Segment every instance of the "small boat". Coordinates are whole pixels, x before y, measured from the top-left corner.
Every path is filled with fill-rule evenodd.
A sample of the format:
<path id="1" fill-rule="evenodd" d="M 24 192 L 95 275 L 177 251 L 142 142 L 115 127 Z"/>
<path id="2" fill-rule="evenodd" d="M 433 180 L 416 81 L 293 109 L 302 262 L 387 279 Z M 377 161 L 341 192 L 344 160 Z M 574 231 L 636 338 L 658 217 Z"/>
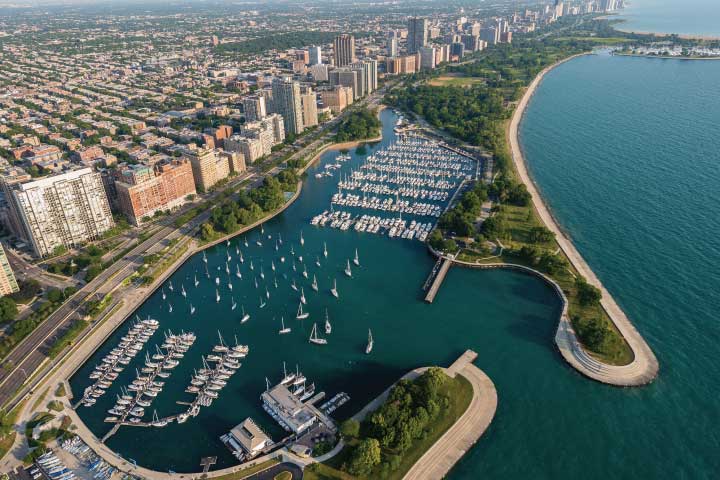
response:
<path id="1" fill-rule="evenodd" d="M 172 305 L 173 304 L 167 304 L 169 305 L 168 312 L 171 313 L 172 313 L 173 310 Z"/>
<path id="2" fill-rule="evenodd" d="M 374 345 L 372 334 L 370 328 L 368 331 L 368 341 L 365 352 L 366 354 L 370 354 L 373 348 L 373 343 Z"/>
<path id="3" fill-rule="evenodd" d="M 306 268 L 304 265 L 303 270 L 302 274 L 304 276 L 302 277 L 308 278 L 308 273 Z"/>
<path id="4" fill-rule="evenodd" d="M 220 281 L 219 277 L 217 277 L 216 275 L 215 280 L 215 282 L 218 287 L 220 283 Z"/>
<path id="5" fill-rule="evenodd" d="M 271 267 L 272 271 L 275 271 L 276 269 L 274 262 L 275 261 L 271 261 Z"/>
<path id="6" fill-rule="evenodd" d="M 305 242 L 304 241 L 303 235 L 302 234 L 302 230 L 300 233 L 300 245 L 303 246 Z"/>
<path id="7" fill-rule="evenodd" d="M 280 233 L 278 233 L 278 240 L 280 245 L 284 244 L 283 243 L 283 241 Z"/>
<path id="8" fill-rule="evenodd" d="M 207 258 L 206 253 L 207 252 L 203 251 L 203 262 L 207 264 Z"/>
<path id="9" fill-rule="evenodd" d="M 268 299 L 270 298 L 270 294 L 268 289 L 267 288 L 266 286 L 266 292 L 265 292 L 267 300 Z"/>
<path id="10" fill-rule="evenodd" d="M 252 260 L 250 262 L 250 270 L 254 270 L 254 266 Z"/>
<path id="11" fill-rule="evenodd" d="M 281 317 L 281 323 L 282 327 L 279 331 L 278 333 L 281 334 L 286 334 L 291 332 L 291 328 L 287 327 L 285 327 L 284 322 L 284 317 Z"/>
<path id="12" fill-rule="evenodd" d="M 220 299 L 219 291 L 216 288 L 216 302 L 219 303 Z"/>
<path id="13" fill-rule="evenodd" d="M 163 302 L 165 299 L 166 301 L 166 294 L 164 290 L 164 288 L 161 289 L 162 295 Z"/>
<path id="14" fill-rule="evenodd" d="M 311 286 L 313 290 L 317 292 L 319 291 L 316 277 L 317 276 L 313 275 L 313 282 Z"/>
<path id="15" fill-rule="evenodd" d="M 233 290 L 233 286 L 231 282 L 229 280 L 227 285 L 229 290 L 231 291 Z"/>
<path id="16" fill-rule="evenodd" d="M 260 303 L 259 308 L 263 308 L 267 305 L 266 304 L 263 299 L 264 298 L 260 297 Z"/>
<path id="17" fill-rule="evenodd" d="M 304 312 L 302 308 L 302 303 L 300 303 L 296 317 L 299 320 L 305 319 L 309 317 L 309 313 L 308 312 Z"/>
<path id="18" fill-rule="evenodd" d="M 257 278 L 254 278 L 254 285 L 257 290 L 258 286 Z"/>
<path id="19" fill-rule="evenodd" d="M 174 288 L 171 280 L 169 283 L 169 289 L 172 293 L 174 290 Z"/>
<path id="20" fill-rule="evenodd" d="M 294 259 L 293 260 L 292 267 L 293 271 L 297 271 L 296 265 Z"/>
<path id="21" fill-rule="evenodd" d="M 190 313 L 191 315 L 194 314 L 195 310 L 196 310 L 194 306 L 191 303 L 190 305 Z"/>
<path id="22" fill-rule="evenodd" d="M 261 241 L 260 240 L 256 240 L 256 244 L 257 246 L 261 246 L 263 245 Z"/>
<path id="23" fill-rule="evenodd" d="M 240 263 L 244 263 L 244 258 L 242 254 L 242 252 L 240 252 L 239 257 L 239 259 Z"/>
<path id="24" fill-rule="evenodd" d="M 352 277 L 352 273 L 349 260 L 347 260 L 347 264 L 345 269 L 344 272 L 348 277 Z"/>
<path id="25" fill-rule="evenodd" d="M 295 253 L 294 250 L 294 246 L 291 245 L 291 249 L 290 251 L 291 255 L 293 255 L 294 257 Z"/>
<path id="26" fill-rule="evenodd" d="M 334 279 L 333 282 L 333 286 L 331 290 L 332 295 L 336 298 L 339 298 L 339 295 L 337 290 L 336 279 Z"/>
<path id="27" fill-rule="evenodd" d="M 237 306 L 236 301 L 235 303 L 234 298 L 232 298 L 231 310 L 235 310 Z"/>
<path id="28" fill-rule="evenodd" d="M 316 264 L 317 267 L 321 267 L 321 264 L 318 256 L 316 259 L 315 265 Z"/>
<path id="29" fill-rule="evenodd" d="M 242 275 L 239 269 L 239 265 L 240 264 L 236 265 L 236 270 L 235 274 L 237 278 L 242 279 Z"/>
<path id="30" fill-rule="evenodd" d="M 325 325 L 324 323 L 325 328 L 325 332 L 327 335 L 331 334 L 332 330 L 332 328 L 331 324 L 329 320 L 329 317 L 327 309 L 326 308 Z"/>
<path id="31" fill-rule="evenodd" d="M 295 283 L 295 279 L 293 279 L 291 284 L 291 288 L 296 291 L 298 290 L 298 289 Z"/>
<path id="32" fill-rule="evenodd" d="M 263 279 L 265 278 L 264 272 L 262 266 L 260 268 L 260 278 Z"/>
<path id="33" fill-rule="evenodd" d="M 310 343 L 312 343 L 320 345 L 324 345 L 328 343 L 327 340 L 319 337 L 317 331 L 317 325 L 318 324 L 314 323 L 309 340 Z"/>
<path id="34" fill-rule="evenodd" d="M 196 288 L 199 284 L 199 282 L 196 275 L 194 277 L 194 285 Z"/>
<path id="35" fill-rule="evenodd" d="M 246 247 L 250 246 L 248 244 L 247 238 L 245 238 L 244 241 L 244 246 Z"/>
<path id="36" fill-rule="evenodd" d="M 279 244 L 276 240 L 275 250 L 278 251 L 279 249 Z"/>
<path id="37" fill-rule="evenodd" d="M 240 253 L 239 247 L 236 244 L 235 249 L 236 255 L 239 255 Z"/>
<path id="38" fill-rule="evenodd" d="M 304 294 L 304 290 L 301 286 L 301 293 L 300 302 L 303 304 L 307 304 L 306 298 Z"/>
<path id="39" fill-rule="evenodd" d="M 244 306 L 241 306 L 241 310 L 243 314 L 242 318 L 241 319 L 241 323 L 245 323 L 246 322 L 250 319 L 250 315 L 245 312 L 244 310 Z"/>
<path id="40" fill-rule="evenodd" d="M 323 244 L 323 254 L 326 259 L 328 255 L 328 251 L 327 249 L 325 241 Z"/>
<path id="41" fill-rule="evenodd" d="M 354 255 L 353 263 L 357 266 L 361 265 L 360 264 L 359 260 L 358 251 L 359 250 L 355 249 L 355 257 Z"/>
<path id="42" fill-rule="evenodd" d="M 187 294 L 184 288 L 184 285 L 181 285 L 181 292 L 182 296 L 186 298 L 187 296 Z"/>
<path id="43" fill-rule="evenodd" d="M 229 276 L 230 272 L 229 264 L 230 263 L 226 262 L 226 266 L 225 268 L 226 274 L 228 274 Z"/>

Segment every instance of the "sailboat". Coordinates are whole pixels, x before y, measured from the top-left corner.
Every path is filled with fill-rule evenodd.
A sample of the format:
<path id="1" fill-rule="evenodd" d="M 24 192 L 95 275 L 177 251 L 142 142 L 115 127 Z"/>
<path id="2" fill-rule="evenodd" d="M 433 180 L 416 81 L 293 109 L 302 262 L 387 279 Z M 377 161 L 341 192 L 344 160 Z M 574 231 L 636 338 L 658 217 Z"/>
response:
<path id="1" fill-rule="evenodd" d="M 228 278 L 228 285 L 227 285 L 230 291 L 234 290 L 233 289 L 233 286 L 230 280 L 230 278 Z"/>
<path id="2" fill-rule="evenodd" d="M 293 260 L 292 267 L 293 271 L 297 271 L 296 265 L 294 259 Z"/>
<path id="3" fill-rule="evenodd" d="M 302 230 L 300 233 L 300 245 L 303 246 L 304 244 L 304 239 L 302 234 Z"/>
<path id="4" fill-rule="evenodd" d="M 295 253 L 294 250 L 294 246 L 292 245 L 291 244 L 291 248 L 290 252 L 292 256 L 293 255 L 294 257 Z"/>
<path id="5" fill-rule="evenodd" d="M 259 225 L 261 226 L 261 234 L 264 234 L 264 228 L 263 224 Z"/>
<path id="6" fill-rule="evenodd" d="M 194 277 L 194 285 L 196 288 L 199 284 L 199 282 L 196 275 Z"/>
<path id="7" fill-rule="evenodd" d="M 317 280 L 315 274 L 314 274 L 313 278 L 313 282 L 311 286 L 313 290 L 317 292 L 318 291 L 318 287 Z"/>
<path id="8" fill-rule="evenodd" d="M 264 298 L 260 297 L 260 303 L 259 308 L 263 308 L 267 305 L 266 304 L 263 299 Z"/>
<path id="9" fill-rule="evenodd" d="M 190 306 L 190 313 L 191 315 L 194 314 L 195 310 L 195 308 L 191 303 Z"/>
<path id="10" fill-rule="evenodd" d="M 307 304 L 306 298 L 304 294 L 304 290 L 301 286 L 301 295 L 300 300 L 302 304 Z"/>
<path id="11" fill-rule="evenodd" d="M 275 250 L 278 251 L 279 249 L 279 244 L 276 240 Z"/>
<path id="12" fill-rule="evenodd" d="M 266 286 L 266 298 L 268 299 L 270 298 L 270 294 L 268 289 L 267 288 Z"/>
<path id="13" fill-rule="evenodd" d="M 358 253 L 357 249 L 355 249 L 355 256 L 353 260 L 353 263 L 357 266 L 359 266 L 360 265 Z"/>
<path id="14" fill-rule="evenodd" d="M 162 299 L 165 300 L 166 300 L 166 294 L 164 290 L 164 289 L 165 288 L 161 289 L 162 295 Z"/>
<path id="15" fill-rule="evenodd" d="M 291 332 L 291 328 L 287 327 L 285 327 L 284 322 L 284 317 L 281 317 L 281 323 L 282 327 L 279 331 L 278 333 L 281 334 L 286 334 Z"/>
<path id="16" fill-rule="evenodd" d="M 207 258 L 206 253 L 207 252 L 203 251 L 203 262 L 206 263 L 207 263 Z"/>
<path id="17" fill-rule="evenodd" d="M 339 295 L 337 290 L 336 279 L 334 279 L 333 282 L 333 286 L 331 290 L 332 295 L 336 298 L 339 298 Z"/>
<path id="18" fill-rule="evenodd" d="M 302 274 L 304 276 L 302 277 L 308 278 L 308 273 L 306 268 L 304 265 L 303 270 Z"/>
<path id="19" fill-rule="evenodd" d="M 248 244 L 247 238 L 245 238 L 244 241 L 244 246 L 246 247 L 250 246 Z"/>
<path id="20" fill-rule="evenodd" d="M 368 341 L 365 352 L 366 354 L 370 354 L 373 348 L 373 339 L 372 334 L 370 328 L 368 331 Z"/>
<path id="21" fill-rule="evenodd" d="M 226 264 L 225 268 L 226 274 L 229 274 L 230 272 L 229 264 L 227 261 Z"/>
<path id="22" fill-rule="evenodd" d="M 321 263 L 320 262 L 319 257 L 316 257 L 316 261 L 315 263 L 317 267 L 321 267 Z"/>
<path id="23" fill-rule="evenodd" d="M 184 288 L 184 285 L 181 285 L 181 292 L 182 296 L 186 298 L 187 296 L 187 294 Z"/>
<path id="24" fill-rule="evenodd" d="M 239 264 L 236 264 L 236 270 L 235 274 L 237 278 L 242 279 L 242 275 L 239 269 Z"/>
<path id="25" fill-rule="evenodd" d="M 275 276 L 273 282 L 275 288 L 277 289 L 278 287 L 277 279 Z"/>
<path id="26" fill-rule="evenodd" d="M 254 284 L 255 288 L 258 288 L 258 285 L 257 278 L 254 278 Z"/>
<path id="27" fill-rule="evenodd" d="M 252 260 L 250 262 L 250 269 L 253 270 L 254 270 L 254 266 Z"/>
<path id="28" fill-rule="evenodd" d="M 216 288 L 216 302 L 219 303 L 220 299 L 219 291 Z"/>
<path id="29" fill-rule="evenodd" d="M 291 285 L 291 288 L 296 291 L 298 290 L 298 289 L 295 283 L 295 279 L 293 278 Z"/>
<path id="30" fill-rule="evenodd" d="M 153 412 L 153 418 L 152 425 L 156 427 L 163 427 L 167 425 L 167 420 L 163 419 L 159 419 L 156 409 Z"/>
<path id="31" fill-rule="evenodd" d="M 216 275 L 215 280 L 216 285 L 219 285 L 220 284 L 220 280 L 218 276 L 217 277 Z"/>
<path id="32" fill-rule="evenodd" d="M 240 251 L 238 246 L 236 243 L 235 249 L 236 255 L 239 255 L 240 253 Z"/>
<path id="33" fill-rule="evenodd" d="M 173 311 L 172 304 L 168 304 L 169 306 L 169 310 L 168 308 L 169 313 L 173 313 L 171 312 Z"/>
<path id="34" fill-rule="evenodd" d="M 241 310 L 243 315 L 241 319 L 241 323 L 245 323 L 246 322 L 250 319 L 250 315 L 245 312 L 244 307 L 245 306 L 241 306 Z"/>
<path id="35" fill-rule="evenodd" d="M 302 305 L 302 301 L 299 305 L 298 311 L 296 317 L 299 320 L 305 319 L 309 317 L 309 313 L 307 312 L 303 312 Z"/>
<path id="36" fill-rule="evenodd" d="M 282 238 L 280 233 L 278 233 L 278 240 L 280 245 L 284 244 L 283 243 Z"/>
<path id="37" fill-rule="evenodd" d="M 174 290 L 174 288 L 171 280 L 169 283 L 169 289 L 172 293 Z"/>
<path id="38" fill-rule="evenodd" d="M 327 247 L 325 241 L 323 244 L 323 254 L 326 259 L 328 255 L 328 252 Z"/>
<path id="39" fill-rule="evenodd" d="M 235 310 L 237 306 L 236 302 L 235 302 L 233 297 L 231 297 L 231 302 L 232 300 L 231 306 L 231 310 Z"/>
<path id="40" fill-rule="evenodd" d="M 329 320 L 329 317 L 327 309 L 326 308 L 325 325 L 324 323 L 325 328 L 325 332 L 327 335 L 331 334 L 332 330 L 332 328 L 331 324 Z"/>
<path id="41" fill-rule="evenodd" d="M 344 272 L 348 277 L 352 277 L 352 273 L 349 260 L 347 260 L 347 264 L 345 269 Z"/>
<path id="42" fill-rule="evenodd" d="M 264 272 L 262 266 L 260 268 L 260 275 L 261 279 L 264 279 L 265 277 Z"/>
<path id="43" fill-rule="evenodd" d="M 317 325 L 315 322 L 308 342 L 320 345 L 324 345 L 328 343 L 327 340 L 319 337 L 317 331 Z"/>
<path id="44" fill-rule="evenodd" d="M 244 263 L 244 258 L 242 254 L 242 252 L 240 252 L 239 257 L 239 259 L 240 263 Z"/>
<path id="45" fill-rule="evenodd" d="M 275 271 L 276 269 L 274 262 L 275 261 L 271 261 L 271 267 L 272 271 Z"/>

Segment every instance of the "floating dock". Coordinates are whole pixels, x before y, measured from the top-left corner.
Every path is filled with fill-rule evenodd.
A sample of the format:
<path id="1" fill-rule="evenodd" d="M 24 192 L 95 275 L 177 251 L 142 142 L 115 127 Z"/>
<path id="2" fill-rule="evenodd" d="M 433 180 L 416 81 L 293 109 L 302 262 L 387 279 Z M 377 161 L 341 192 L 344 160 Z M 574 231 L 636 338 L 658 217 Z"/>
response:
<path id="1" fill-rule="evenodd" d="M 452 260 L 445 258 L 441 257 L 442 263 L 438 269 L 433 281 L 428 289 L 424 300 L 428 303 L 432 303 L 449 269 L 452 264 Z"/>

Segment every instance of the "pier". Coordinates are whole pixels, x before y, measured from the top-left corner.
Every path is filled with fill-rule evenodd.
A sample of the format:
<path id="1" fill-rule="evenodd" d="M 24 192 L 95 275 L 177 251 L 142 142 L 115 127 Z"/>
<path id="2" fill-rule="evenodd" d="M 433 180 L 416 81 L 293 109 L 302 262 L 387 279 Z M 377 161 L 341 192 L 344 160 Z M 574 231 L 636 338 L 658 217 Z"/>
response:
<path id="1" fill-rule="evenodd" d="M 444 257 L 440 257 L 437 262 L 442 262 L 439 268 L 435 269 L 435 268 L 426 282 L 426 286 L 430 282 L 433 272 L 437 272 L 434 277 L 425 297 L 425 302 L 432 303 L 441 285 L 444 280 L 449 269 L 452 264 L 452 260 Z"/>

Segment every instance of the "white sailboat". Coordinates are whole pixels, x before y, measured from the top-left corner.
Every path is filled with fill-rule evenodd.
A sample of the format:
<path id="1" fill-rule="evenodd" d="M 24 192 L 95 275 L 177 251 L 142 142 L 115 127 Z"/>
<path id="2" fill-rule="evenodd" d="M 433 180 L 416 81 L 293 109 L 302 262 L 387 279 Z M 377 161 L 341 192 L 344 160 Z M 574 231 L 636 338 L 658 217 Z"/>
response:
<path id="1" fill-rule="evenodd" d="M 199 284 L 199 282 L 196 275 L 194 277 L 194 285 L 196 288 Z"/>
<path id="2" fill-rule="evenodd" d="M 276 240 L 275 250 L 278 251 L 279 249 L 279 244 Z"/>
<path id="3" fill-rule="evenodd" d="M 298 289 L 296 285 L 294 277 L 291 284 L 291 288 L 296 291 L 298 290 Z"/>
<path id="4" fill-rule="evenodd" d="M 300 233 L 300 245 L 303 246 L 305 242 L 303 237 L 302 230 Z"/>
<path id="5" fill-rule="evenodd" d="M 373 343 L 374 345 L 372 334 L 370 328 L 368 331 L 368 341 L 365 352 L 366 354 L 370 354 L 373 348 Z"/>
<path id="6" fill-rule="evenodd" d="M 182 296 L 186 298 L 187 296 L 187 294 L 184 288 L 184 285 L 181 284 L 181 292 Z"/>
<path id="7" fill-rule="evenodd" d="M 247 238 L 245 238 L 244 241 L 244 246 L 246 247 L 250 246 L 248 244 Z"/>
<path id="8" fill-rule="evenodd" d="M 226 264 L 225 268 L 226 274 L 230 274 L 230 271 L 229 264 L 226 260 Z"/>
<path id="9" fill-rule="evenodd" d="M 263 308 L 267 305 L 266 304 L 263 299 L 264 298 L 260 297 L 260 303 L 259 308 Z"/>
<path id="10" fill-rule="evenodd" d="M 349 260 L 347 260 L 347 264 L 345 269 L 344 272 L 348 277 L 352 277 L 352 271 L 351 269 Z"/>
<path id="11" fill-rule="evenodd" d="M 320 262 L 319 257 L 316 257 L 316 261 L 315 263 L 317 267 L 321 267 L 321 263 Z"/>
<path id="12" fill-rule="evenodd" d="M 306 268 L 304 265 L 302 274 L 304 278 L 308 278 L 308 273 Z"/>
<path id="13" fill-rule="evenodd" d="M 240 252 L 239 257 L 239 259 L 240 263 L 244 263 L 244 258 L 242 254 L 242 252 Z"/>
<path id="14" fill-rule="evenodd" d="M 324 327 L 325 325 L 325 332 L 327 335 L 331 334 L 332 330 L 332 328 L 331 324 L 329 320 L 329 317 L 327 309 L 326 308 L 325 322 Z"/>
<path id="15" fill-rule="evenodd" d="M 206 253 L 207 252 L 203 251 L 203 262 L 206 263 L 207 263 L 207 258 Z"/>
<path id="16" fill-rule="evenodd" d="M 174 288 L 171 280 L 169 283 L 169 289 L 172 293 L 174 290 Z"/>
<path id="17" fill-rule="evenodd" d="M 294 246 L 292 245 L 291 246 L 290 252 L 294 257 L 295 253 L 294 250 Z"/>
<path id="18" fill-rule="evenodd" d="M 191 303 L 190 306 L 190 313 L 191 315 L 194 314 L 195 310 L 195 308 Z"/>
<path id="19" fill-rule="evenodd" d="M 309 313 L 308 312 L 304 312 L 302 308 L 302 301 L 299 305 L 298 311 L 296 317 L 299 320 L 305 319 L 309 317 Z"/>
<path id="20" fill-rule="evenodd" d="M 235 274 L 237 278 L 242 279 L 242 275 L 239 269 L 239 264 L 236 264 L 236 270 Z"/>
<path id="21" fill-rule="evenodd" d="M 250 315 L 245 312 L 244 307 L 245 306 L 241 306 L 241 310 L 243 315 L 241 319 L 241 323 L 245 323 L 246 322 L 250 319 Z"/>
<path id="22" fill-rule="evenodd" d="M 231 280 L 230 282 L 230 278 L 228 278 L 228 285 L 227 285 L 230 291 L 234 290 L 233 289 L 233 286 Z"/>
<path id="23" fill-rule="evenodd" d="M 232 300 L 231 309 L 233 312 L 236 309 L 237 305 L 235 301 L 234 302 L 234 298 L 230 299 Z"/>
<path id="24" fill-rule="evenodd" d="M 162 296 L 163 301 L 166 300 L 166 294 L 164 290 L 164 287 L 162 290 L 161 288 Z"/>
<path id="25" fill-rule="evenodd" d="M 265 277 L 264 272 L 262 266 L 260 268 L 260 275 L 261 279 L 264 279 Z"/>
<path id="26" fill-rule="evenodd" d="M 240 250 L 237 244 L 236 243 L 235 249 L 236 255 L 240 255 Z"/>
<path id="27" fill-rule="evenodd" d="M 280 233 L 278 233 L 278 240 L 280 245 L 284 244 L 283 243 L 283 241 Z"/>
<path id="28" fill-rule="evenodd" d="M 220 297 L 218 289 L 216 289 L 216 302 L 219 303 L 220 299 Z"/>
<path id="29" fill-rule="evenodd" d="M 254 278 L 254 285 L 257 290 L 258 286 L 257 278 Z"/>
<path id="30" fill-rule="evenodd" d="M 294 260 L 293 258 L 292 267 L 293 271 L 297 271 L 296 265 Z"/>
<path id="31" fill-rule="evenodd" d="M 353 262 L 356 266 L 360 266 L 359 258 L 358 253 L 357 247 L 355 250 L 355 255 L 353 261 Z"/>
<path id="32" fill-rule="evenodd" d="M 308 342 L 320 345 L 324 345 L 328 343 L 326 339 L 322 338 L 319 337 L 317 331 L 317 325 L 315 322 Z"/>
<path id="33" fill-rule="evenodd" d="M 254 270 L 254 266 L 252 260 L 250 262 L 250 269 L 253 270 Z"/>
<path id="34" fill-rule="evenodd" d="M 323 244 L 323 254 L 326 259 L 328 255 L 328 252 L 327 247 L 325 241 Z"/>
<path id="35" fill-rule="evenodd" d="M 168 308 L 169 313 L 173 313 L 171 312 L 173 311 L 172 304 L 168 304 L 169 306 L 169 310 Z"/>
<path id="36" fill-rule="evenodd" d="M 285 327 L 284 322 L 284 317 L 281 317 L 281 323 L 282 327 L 279 331 L 278 333 L 282 335 L 282 334 L 286 334 L 291 332 L 291 328 L 287 327 Z"/>
<path id="37" fill-rule="evenodd" d="M 313 278 L 313 282 L 311 286 L 313 290 L 317 292 L 318 290 L 318 286 L 316 277 L 314 274 Z"/>
<path id="38" fill-rule="evenodd" d="M 331 290 L 332 295 L 336 298 L 339 298 L 339 295 L 337 290 L 336 279 L 334 279 L 333 282 L 333 286 Z"/>
<path id="39" fill-rule="evenodd" d="M 301 286 L 301 293 L 300 300 L 302 304 L 307 304 L 306 298 L 304 294 L 304 290 Z"/>
<path id="40" fill-rule="evenodd" d="M 220 280 L 218 276 L 217 277 L 216 275 L 215 280 L 216 285 L 219 285 L 220 284 Z"/>
<path id="41" fill-rule="evenodd" d="M 276 267 L 275 266 L 274 261 L 271 261 L 271 267 L 272 271 L 276 271 Z"/>
<path id="42" fill-rule="evenodd" d="M 268 289 L 267 288 L 266 286 L 266 298 L 268 299 L 270 298 L 270 294 Z"/>

